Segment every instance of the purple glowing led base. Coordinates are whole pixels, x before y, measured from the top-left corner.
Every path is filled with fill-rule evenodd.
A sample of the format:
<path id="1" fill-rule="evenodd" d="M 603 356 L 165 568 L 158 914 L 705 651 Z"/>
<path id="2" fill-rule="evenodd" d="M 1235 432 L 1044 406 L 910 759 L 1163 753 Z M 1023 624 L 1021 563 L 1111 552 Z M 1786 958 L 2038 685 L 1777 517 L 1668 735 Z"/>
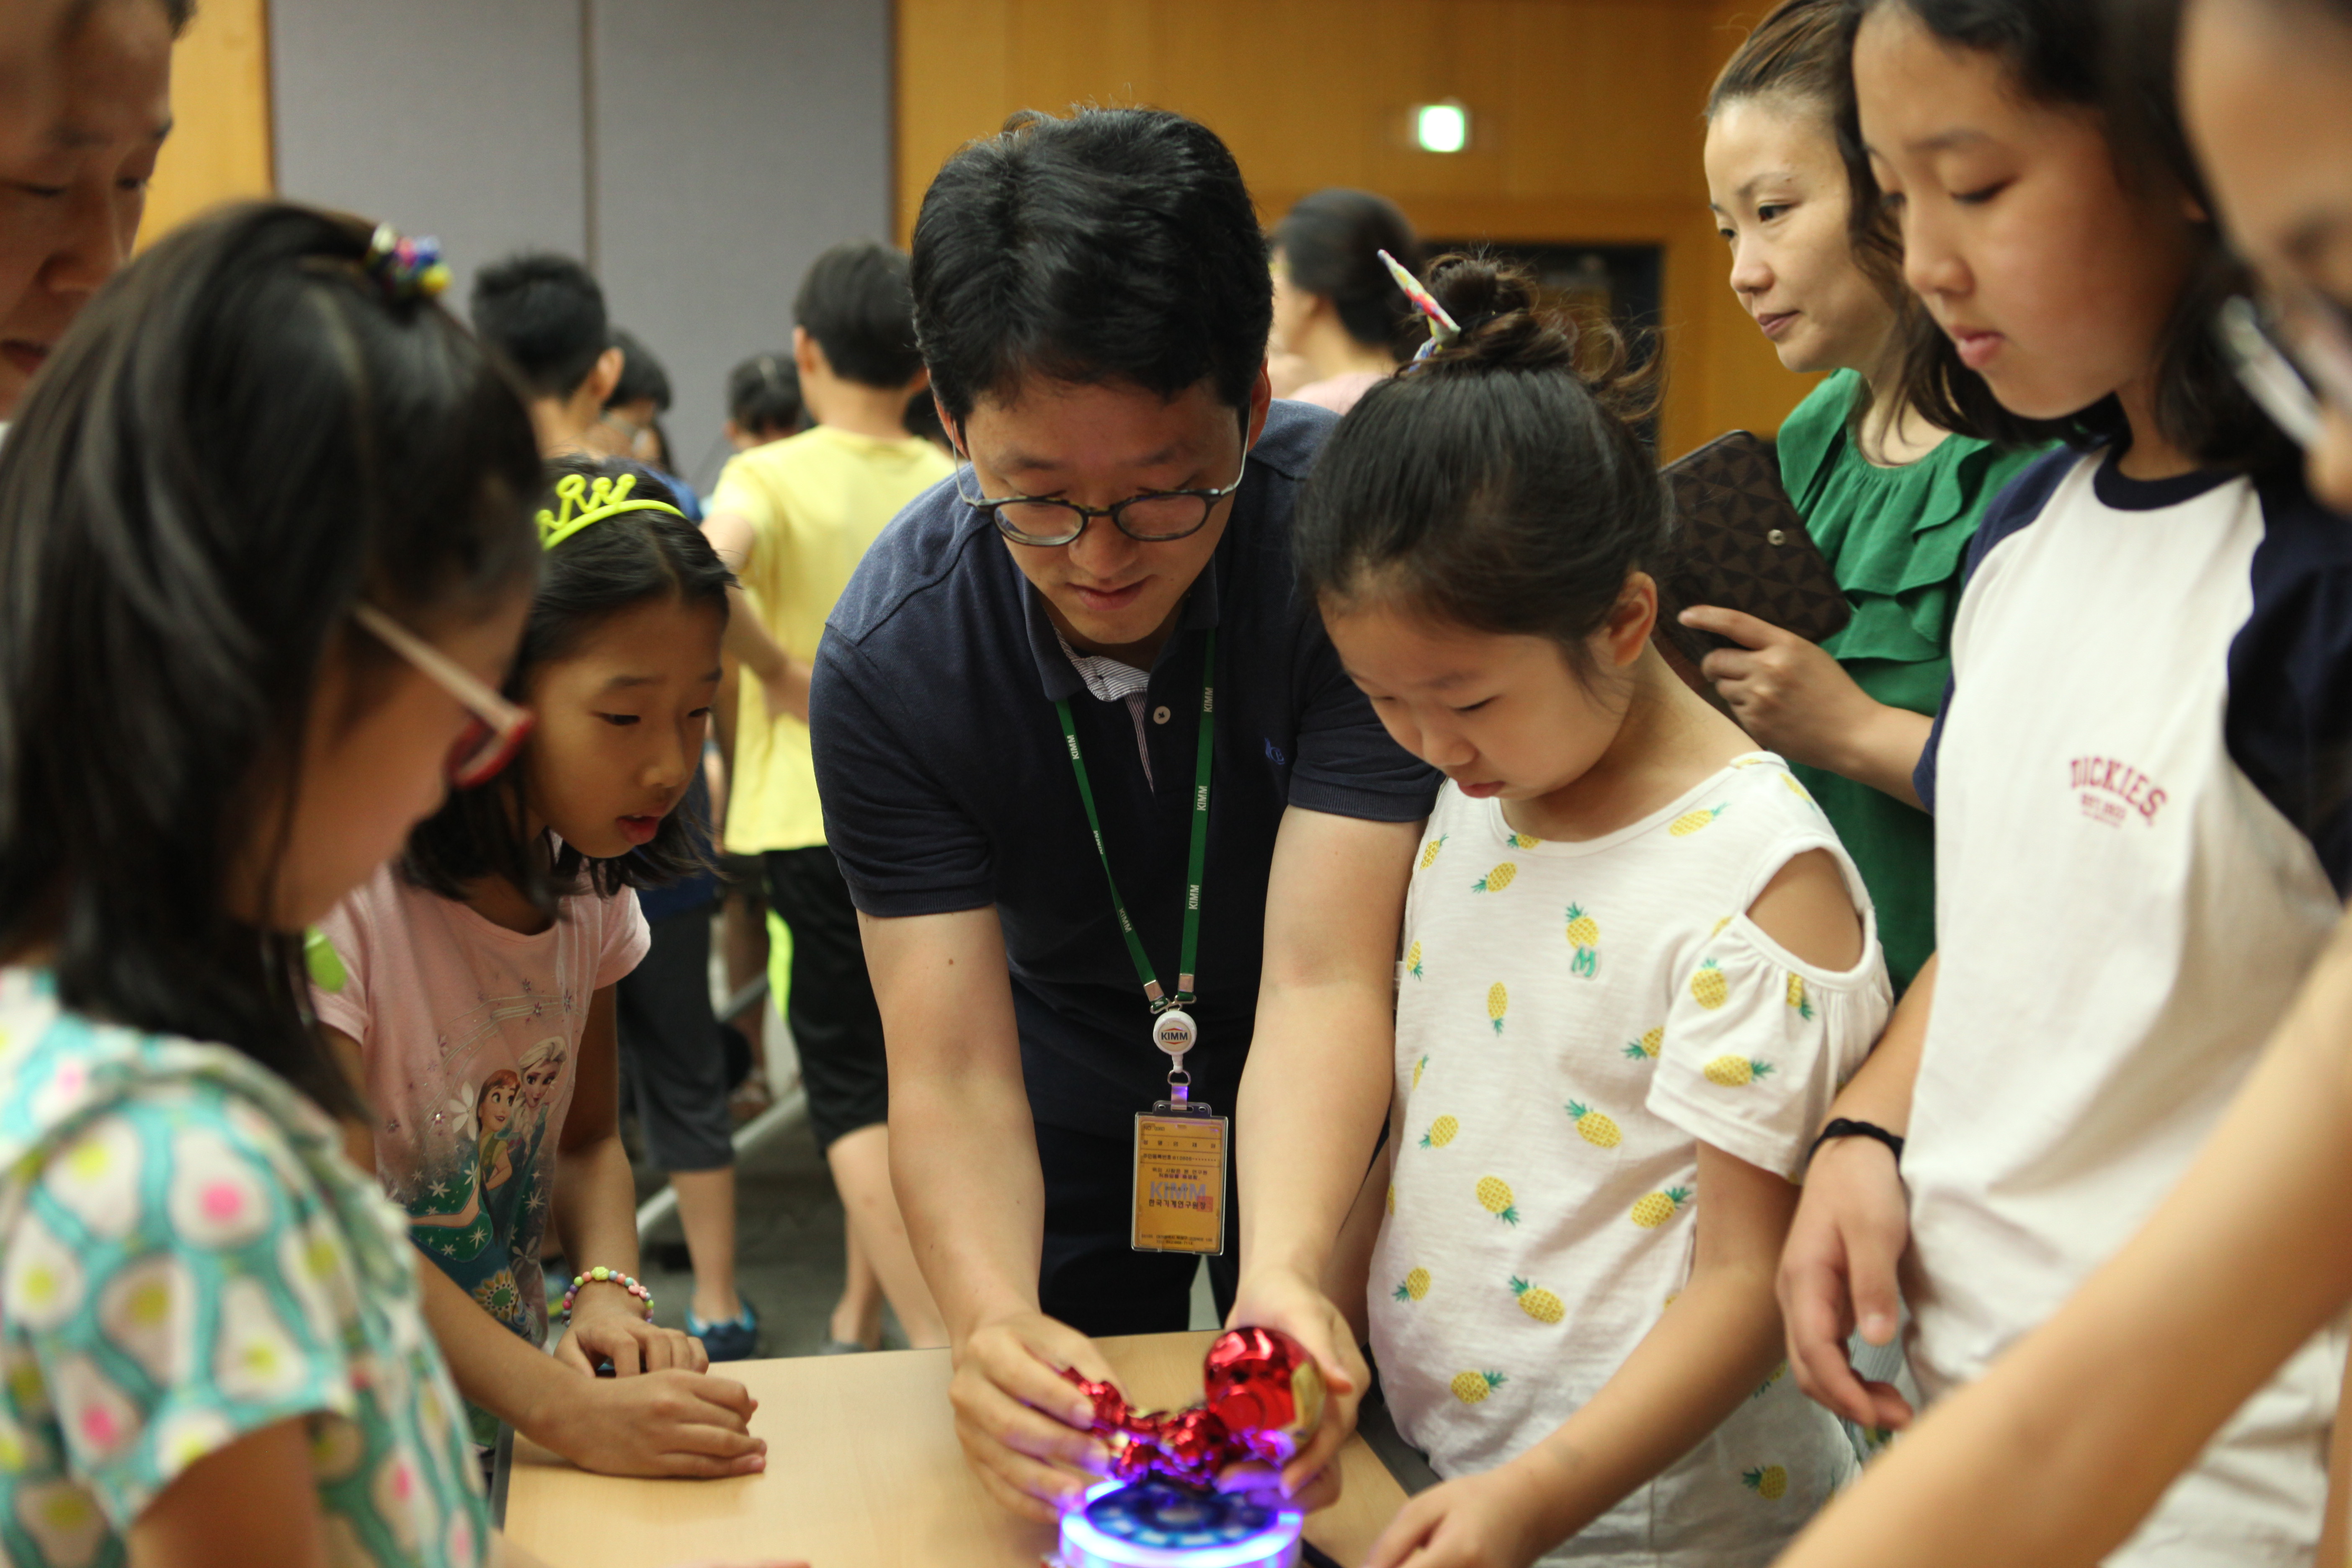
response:
<path id="1" fill-rule="evenodd" d="M 1227 1494 L 1202 1493 L 1158 1479 L 1129 1484 L 1105 1480 L 1089 1489 L 1084 1503 L 1063 1517 L 1059 1552 L 1059 1568 L 1297 1568 L 1303 1515 L 1296 1510 L 1268 1510 Z"/>

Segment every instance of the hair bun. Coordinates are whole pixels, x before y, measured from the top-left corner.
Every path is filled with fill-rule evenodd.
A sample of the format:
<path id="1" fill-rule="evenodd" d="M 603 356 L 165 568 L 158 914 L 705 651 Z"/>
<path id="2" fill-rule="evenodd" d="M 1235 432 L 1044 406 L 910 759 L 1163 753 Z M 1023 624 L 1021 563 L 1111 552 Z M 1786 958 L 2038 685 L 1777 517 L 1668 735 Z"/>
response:
<path id="1" fill-rule="evenodd" d="M 1420 364 L 1437 374 L 1480 374 L 1492 371 L 1559 372 L 1577 377 L 1599 403 L 1622 418 L 1637 421 L 1655 412 L 1657 354 L 1634 366 L 1622 336 L 1605 317 L 1584 321 L 1545 304 L 1537 277 L 1526 265 L 1490 256 L 1455 252 L 1438 257 L 1429 267 L 1425 286 L 1461 329 L 1453 343 L 1433 353 Z"/>

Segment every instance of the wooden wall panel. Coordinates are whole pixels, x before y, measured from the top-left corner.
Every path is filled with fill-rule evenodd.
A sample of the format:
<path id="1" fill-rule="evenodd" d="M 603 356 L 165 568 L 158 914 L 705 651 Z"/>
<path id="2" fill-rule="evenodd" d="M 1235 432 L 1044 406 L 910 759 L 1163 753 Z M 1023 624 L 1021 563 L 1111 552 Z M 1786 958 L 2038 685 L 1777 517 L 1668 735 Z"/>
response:
<path id="1" fill-rule="evenodd" d="M 1269 222 L 1303 194 L 1331 184 L 1369 186 L 1394 198 L 1425 233 L 1533 241 L 1651 242 L 1664 247 L 1669 388 L 1661 439 L 1676 452 L 1733 426 L 1771 431 L 1811 384 L 1783 371 L 1727 288 L 1727 262 L 1706 210 L 1700 111 L 1714 72 L 1769 0 L 898 0 L 898 210 L 902 241 L 937 165 L 963 141 L 992 132 L 1015 108 L 1063 109 L 1075 102 L 1146 103 L 1186 112 L 1214 127 L 1233 148 Z M 1438 157 L 1410 147 L 1403 133 L 1406 105 L 1452 96 L 1471 106 L 1474 142 L 1463 154 Z"/>
<path id="2" fill-rule="evenodd" d="M 159 160 L 142 228 L 142 247 L 194 214 L 227 199 L 269 195 L 274 187 L 265 0 L 202 0 L 195 18 L 175 49 L 173 66 L 173 131 Z"/>

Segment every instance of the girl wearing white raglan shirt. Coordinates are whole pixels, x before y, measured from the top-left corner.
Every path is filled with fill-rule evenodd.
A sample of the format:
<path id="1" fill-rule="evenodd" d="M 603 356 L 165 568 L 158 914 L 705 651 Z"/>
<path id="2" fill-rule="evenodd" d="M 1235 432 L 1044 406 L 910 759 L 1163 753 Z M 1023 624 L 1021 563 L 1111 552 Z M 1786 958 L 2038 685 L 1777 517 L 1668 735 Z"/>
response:
<path id="1" fill-rule="evenodd" d="M 2124 1243 L 2181 1175 L 2335 924 L 2352 865 L 2352 826 L 2328 777 L 2352 732 L 2352 532 L 2304 497 L 2286 447 L 2259 417 L 2210 344 L 2200 303 L 2231 286 L 2230 267 L 2168 126 L 2137 144 L 2098 107 L 2099 8 L 2095 0 L 2008 0 L 1957 17 L 1937 0 L 1876 0 L 1863 16 L 1853 64 L 1864 139 L 1903 226 L 1906 275 L 1936 328 L 1912 357 L 1925 407 L 1945 426 L 2011 440 L 2058 433 L 2076 445 L 2030 468 L 1986 514 L 1954 632 L 1955 681 L 1916 780 L 1937 818 L 1939 952 L 1833 1113 L 1872 1131 L 1832 1138 L 1816 1159 L 1781 1268 L 1793 1363 L 1809 1393 L 1863 1423 L 1900 1427 L 1912 1414 L 1892 1390 L 1855 1380 L 1843 1352 L 1848 1328 L 1883 1342 L 1895 1330 L 1895 1263 L 1906 1251 L 1913 1367 L 1929 1397 L 1978 1376 Z M 2344 1358 L 2337 1332 L 2312 1342 L 2245 1406 L 2113 1562 L 2167 1565 L 2308 1562 L 2321 1525 L 2325 1445 Z M 1909 1136 L 1898 1168 L 1881 1132 Z"/>

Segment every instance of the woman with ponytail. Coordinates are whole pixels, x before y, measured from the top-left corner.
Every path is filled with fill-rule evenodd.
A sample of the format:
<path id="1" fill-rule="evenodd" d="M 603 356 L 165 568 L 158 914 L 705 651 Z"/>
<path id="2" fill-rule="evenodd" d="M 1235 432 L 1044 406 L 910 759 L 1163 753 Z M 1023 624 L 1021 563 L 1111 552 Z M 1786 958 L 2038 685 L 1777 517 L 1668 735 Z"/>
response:
<path id="1" fill-rule="evenodd" d="M 1429 288 L 1458 329 L 1441 348 L 1366 395 L 1330 438 L 1300 504 L 1294 548 L 1336 648 L 1397 742 L 1447 774 L 1408 892 L 1394 1064 L 1391 1183 L 1369 1290 L 1372 1342 L 1398 1426 L 1446 1480 L 1411 1502 L 1371 1554 L 1370 1564 L 1764 1563 L 1853 1471 L 1854 1453 L 1835 1422 L 1785 1375 L 1771 1280 L 1807 1149 L 1836 1085 L 1862 1060 L 1891 1005 L 1867 892 L 1827 821 L 1788 769 L 1682 684 L 1650 644 L 1668 520 L 1659 480 L 1629 424 L 1646 399 L 1613 340 L 1585 341 L 1536 311 L 1530 279 L 1488 261 L 1449 256 L 1433 266 Z"/>

